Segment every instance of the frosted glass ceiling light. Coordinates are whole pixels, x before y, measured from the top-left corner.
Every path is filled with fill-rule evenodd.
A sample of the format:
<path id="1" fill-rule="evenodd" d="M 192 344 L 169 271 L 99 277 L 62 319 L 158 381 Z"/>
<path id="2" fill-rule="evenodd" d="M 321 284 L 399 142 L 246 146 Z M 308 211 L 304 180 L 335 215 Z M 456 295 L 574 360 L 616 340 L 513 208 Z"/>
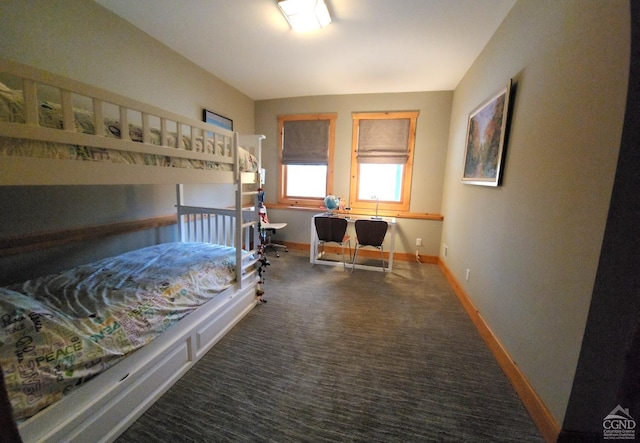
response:
<path id="1" fill-rule="evenodd" d="M 299 32 L 304 32 L 324 27 L 331 23 L 331 18 L 324 0 L 279 0 L 278 5 L 283 14 L 293 29 Z"/>

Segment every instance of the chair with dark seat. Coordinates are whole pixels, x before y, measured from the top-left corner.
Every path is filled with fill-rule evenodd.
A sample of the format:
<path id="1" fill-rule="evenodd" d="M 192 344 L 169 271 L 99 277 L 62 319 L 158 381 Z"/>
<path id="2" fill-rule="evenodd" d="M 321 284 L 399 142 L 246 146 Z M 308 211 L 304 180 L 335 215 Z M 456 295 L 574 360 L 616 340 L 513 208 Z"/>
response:
<path id="1" fill-rule="evenodd" d="M 385 263 L 383 247 L 383 243 L 388 227 L 388 223 L 383 220 L 365 219 L 355 220 L 355 228 L 357 240 L 353 257 L 352 268 L 352 273 L 355 267 L 358 249 L 364 247 L 372 247 L 380 250 L 382 259 L 382 268 L 385 273 Z"/>
<path id="2" fill-rule="evenodd" d="M 350 237 L 346 233 L 348 221 L 344 218 L 327 216 L 315 216 L 314 221 L 315 227 L 318 239 L 318 247 L 322 247 L 323 251 L 325 243 L 335 243 L 341 246 L 343 269 L 346 270 L 346 264 L 344 250 L 345 244 L 347 244 L 349 249 L 349 261 L 351 261 L 351 246 Z"/>

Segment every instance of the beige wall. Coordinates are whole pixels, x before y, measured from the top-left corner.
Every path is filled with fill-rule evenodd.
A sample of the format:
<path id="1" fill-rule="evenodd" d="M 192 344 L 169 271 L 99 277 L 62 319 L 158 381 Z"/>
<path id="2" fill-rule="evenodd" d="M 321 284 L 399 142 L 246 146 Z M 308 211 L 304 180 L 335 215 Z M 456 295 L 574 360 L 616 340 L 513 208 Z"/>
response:
<path id="1" fill-rule="evenodd" d="M 34 0 L 8 0 L 0 4 L 0 25 L 3 31 L 0 36 L 0 56 L 27 64 L 84 82 L 193 118 L 200 119 L 204 107 L 233 119 L 235 129 L 243 133 L 253 133 L 254 117 L 253 113 L 254 105 L 251 99 L 195 65 L 122 19 L 92 1 L 78 0 L 50 1 Z"/>
<path id="2" fill-rule="evenodd" d="M 582 0 L 545 1 L 520 0 L 456 89 L 453 104 L 443 200 L 444 226 L 442 239 L 449 249 L 445 262 L 461 283 L 482 315 L 558 422 L 562 423 L 571 388 L 590 302 L 607 213 L 621 136 L 628 76 L 630 33 L 629 3 L 625 0 L 608 1 Z M 503 186 L 497 189 L 460 184 L 468 112 L 503 85 L 510 77 L 515 81 L 516 89 Z M 466 268 L 471 270 L 470 282 L 464 279 Z"/>
<path id="3" fill-rule="evenodd" d="M 267 136 L 264 146 L 265 159 L 263 165 L 267 171 L 265 188 L 267 203 L 277 201 L 277 115 L 327 112 L 337 112 L 334 194 L 348 199 L 351 155 L 352 125 L 352 112 L 359 112 L 417 110 L 420 112 L 417 125 L 411 205 L 410 211 L 441 214 L 442 190 L 452 95 L 451 91 L 438 92 L 423 92 L 392 94 L 363 94 L 328 96 L 318 96 L 256 101 L 256 131 Z M 438 256 L 442 221 L 399 219 L 396 251 L 415 254 L 415 238 L 422 238 L 423 246 L 417 248 L 421 255 Z M 282 239 L 298 243 L 309 243 L 310 219 L 312 213 L 302 213 L 286 210 L 270 210 L 270 219 L 286 222 L 290 224 L 281 234 Z"/>

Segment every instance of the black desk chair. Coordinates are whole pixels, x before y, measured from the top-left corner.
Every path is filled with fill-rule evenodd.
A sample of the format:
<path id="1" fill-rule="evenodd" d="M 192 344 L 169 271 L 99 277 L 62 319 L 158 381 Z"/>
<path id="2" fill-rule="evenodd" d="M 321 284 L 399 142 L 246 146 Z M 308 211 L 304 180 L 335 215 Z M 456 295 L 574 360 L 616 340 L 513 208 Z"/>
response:
<path id="1" fill-rule="evenodd" d="M 388 223 L 383 220 L 375 220 L 361 219 L 355 221 L 355 229 L 357 238 L 352 265 L 352 273 L 355 268 L 355 266 L 358 249 L 364 247 L 372 247 L 381 250 L 382 266 L 383 272 L 385 272 L 385 264 L 383 247 L 383 243 L 388 227 Z"/>
<path id="2" fill-rule="evenodd" d="M 335 243 L 341 246 L 343 269 L 346 270 L 346 264 L 344 250 L 345 244 L 347 244 L 349 249 L 349 259 L 351 262 L 351 248 L 350 237 L 346 233 L 348 223 L 346 219 L 338 217 L 324 216 L 316 216 L 314 219 L 315 227 L 318 238 L 318 247 L 324 251 L 324 245 L 327 243 Z"/>

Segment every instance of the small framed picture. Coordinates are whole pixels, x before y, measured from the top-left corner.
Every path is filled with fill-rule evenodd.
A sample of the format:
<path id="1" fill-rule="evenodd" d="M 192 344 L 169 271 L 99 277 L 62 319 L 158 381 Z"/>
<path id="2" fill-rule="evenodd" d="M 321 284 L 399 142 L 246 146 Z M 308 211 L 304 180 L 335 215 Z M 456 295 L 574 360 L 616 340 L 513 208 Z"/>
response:
<path id="1" fill-rule="evenodd" d="M 203 121 L 220 127 L 232 131 L 233 129 L 233 121 L 230 119 L 206 109 L 203 109 Z"/>
<path id="2" fill-rule="evenodd" d="M 491 96 L 470 113 L 468 123 L 462 182 L 468 184 L 491 186 L 499 186 L 502 180 L 503 164 L 508 125 L 510 97 L 512 83 L 510 79 L 507 86 Z"/>

